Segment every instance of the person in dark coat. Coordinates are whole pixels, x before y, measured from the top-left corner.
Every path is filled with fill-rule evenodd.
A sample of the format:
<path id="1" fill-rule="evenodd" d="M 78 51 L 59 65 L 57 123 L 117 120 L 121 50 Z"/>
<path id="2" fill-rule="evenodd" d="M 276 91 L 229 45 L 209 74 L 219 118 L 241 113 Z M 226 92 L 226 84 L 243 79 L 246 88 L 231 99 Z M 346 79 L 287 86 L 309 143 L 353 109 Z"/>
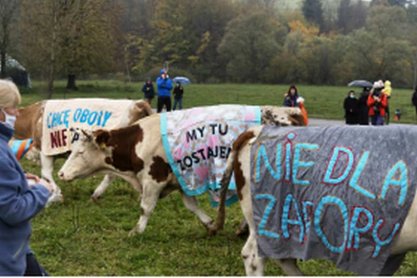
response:
<path id="1" fill-rule="evenodd" d="M 155 94 L 154 89 L 153 83 L 152 82 L 150 78 L 147 78 L 147 79 L 142 88 L 142 92 L 144 93 L 144 97 L 147 102 L 151 105 L 152 99 L 153 99 Z"/>
<path id="2" fill-rule="evenodd" d="M 173 110 L 176 110 L 178 103 L 178 109 L 181 110 L 182 110 L 182 102 L 184 90 L 180 82 L 177 82 L 175 87 L 173 91 L 174 99 L 174 103 Z"/>
<path id="3" fill-rule="evenodd" d="M 412 98 L 412 103 L 414 107 L 415 105 L 416 113 L 416 121 L 417 119 L 417 86 L 416 86 L 413 93 Z"/>
<path id="4" fill-rule="evenodd" d="M 350 125 L 354 125 L 358 124 L 358 111 L 359 113 L 358 104 L 358 100 L 355 96 L 355 92 L 351 90 L 348 94 L 344 101 L 345 118 L 346 124 Z"/>
<path id="5" fill-rule="evenodd" d="M 363 90 L 358 100 L 358 121 L 359 125 L 369 125 L 369 106 L 368 108 L 367 102 L 369 94 L 369 89 L 367 88 L 363 88 Z"/>
<path id="6" fill-rule="evenodd" d="M 291 85 L 288 91 L 285 95 L 284 99 L 283 106 L 288 107 L 299 107 L 299 103 L 297 101 L 300 96 L 299 97 L 298 91 L 295 85 Z"/>

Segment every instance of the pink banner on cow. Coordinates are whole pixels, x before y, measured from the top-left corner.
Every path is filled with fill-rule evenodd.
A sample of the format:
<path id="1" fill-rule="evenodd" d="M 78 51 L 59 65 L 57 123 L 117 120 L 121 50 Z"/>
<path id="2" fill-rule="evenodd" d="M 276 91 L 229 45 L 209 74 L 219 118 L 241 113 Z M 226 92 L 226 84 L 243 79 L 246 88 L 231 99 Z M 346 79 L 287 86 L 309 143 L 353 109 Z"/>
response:
<path id="1" fill-rule="evenodd" d="M 181 185 L 184 192 L 191 196 L 202 194 L 209 189 L 215 190 L 219 187 L 219 183 L 225 169 L 227 157 L 229 156 L 233 142 L 237 136 L 248 128 L 252 126 L 260 124 L 260 107 L 256 106 L 226 105 L 218 105 L 220 106 L 201 107 L 168 113 L 161 114 L 161 130 L 164 146 L 168 160 Z"/>

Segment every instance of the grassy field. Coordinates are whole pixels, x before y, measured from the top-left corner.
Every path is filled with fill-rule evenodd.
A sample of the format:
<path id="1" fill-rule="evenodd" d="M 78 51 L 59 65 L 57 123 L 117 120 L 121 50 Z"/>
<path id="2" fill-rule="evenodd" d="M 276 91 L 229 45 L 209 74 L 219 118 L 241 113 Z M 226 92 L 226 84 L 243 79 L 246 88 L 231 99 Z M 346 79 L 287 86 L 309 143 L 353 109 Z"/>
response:
<path id="1" fill-rule="evenodd" d="M 193 84 L 185 87 L 185 91 L 183 103 L 185 108 L 197 106 L 212 105 L 230 103 L 237 104 L 260 105 L 282 105 L 284 95 L 288 89 L 287 85 L 232 84 L 215 84 L 209 85 Z M 348 92 L 351 88 L 346 87 L 324 86 L 310 86 L 298 85 L 299 93 L 306 99 L 305 105 L 309 113 L 309 117 L 327 119 L 337 119 L 342 120 L 344 115 L 343 106 L 343 101 Z M 74 92 L 70 92 L 64 89 L 64 82 L 58 81 L 56 91 L 52 98 L 94 97 L 115 98 L 126 98 L 135 99 L 142 98 L 141 83 L 126 83 L 115 81 L 78 81 L 79 91 Z M 390 102 L 391 114 L 398 108 L 402 111 L 401 123 L 416 123 L 415 110 L 411 103 L 412 89 L 398 89 L 394 88 Z M 23 105 L 32 103 L 38 100 L 44 99 L 46 89 L 44 84 L 35 81 L 33 89 L 23 91 Z M 157 107 L 155 98 L 153 102 L 153 107 Z M 359 94 L 360 88 L 353 88 Z"/>
<path id="2" fill-rule="evenodd" d="M 33 222 L 32 248 L 51 275 L 68 276 L 78 275 L 87 276 L 92 275 L 147 276 L 174 275 L 181 276 L 198 275 L 235 276 L 244 275 L 244 269 L 240 256 L 240 252 L 245 240 L 234 235 L 234 231 L 241 219 L 241 214 L 237 205 L 232 206 L 228 211 L 228 218 L 224 231 L 214 237 L 207 236 L 206 232 L 195 216 L 185 209 L 178 193 L 174 193 L 159 202 L 151 218 L 144 234 L 129 238 L 127 233 L 137 222 L 139 215 L 138 194 L 125 182 L 118 180 L 113 184 L 98 203 L 94 203 L 88 198 L 101 180 L 101 175 L 69 183 L 60 182 L 55 175 L 56 180 L 64 192 L 64 203 L 51 206 L 36 217 Z M 193 106 L 226 103 L 281 105 L 287 86 L 271 85 L 227 85 L 190 85 L 185 88 L 184 106 L 189 107 Z M 338 119 L 343 119 L 342 102 L 348 90 L 344 87 L 325 87 L 299 86 L 300 91 L 306 99 L 306 105 L 311 117 Z M 63 84 L 59 82 L 54 98 L 87 97 L 132 98 L 141 98 L 140 84 L 127 84 L 111 81 L 86 81 L 79 83 L 80 89 L 76 93 L 64 91 Z M 300 263 L 302 270 L 308 275 L 351 275 L 335 268 L 331 263 L 319 260 L 314 260 Z M 415 119 L 413 109 L 410 105 L 411 90 L 394 90 L 391 107 L 402 109 L 405 122 L 411 122 Z M 44 86 L 40 83 L 35 83 L 33 89 L 23 92 L 23 100 L 25 105 L 44 98 Z M 417 257 L 415 253 L 410 253 L 397 275 L 417 275 Z M 282 271 L 272 262 L 267 262 L 265 275 L 281 275 Z M 40 167 L 23 159 L 22 164 L 26 171 L 40 174 Z M 215 210 L 210 208 L 206 195 L 199 198 L 202 205 L 211 216 L 215 217 Z M 63 160 L 57 160 L 56 170 L 62 165 Z"/>

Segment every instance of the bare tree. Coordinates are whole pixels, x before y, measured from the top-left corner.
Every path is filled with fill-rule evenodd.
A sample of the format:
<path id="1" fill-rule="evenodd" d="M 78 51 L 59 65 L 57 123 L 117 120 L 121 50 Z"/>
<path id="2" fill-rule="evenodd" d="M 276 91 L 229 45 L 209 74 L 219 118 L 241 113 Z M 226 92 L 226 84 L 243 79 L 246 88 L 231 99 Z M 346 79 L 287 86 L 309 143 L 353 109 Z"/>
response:
<path id="1" fill-rule="evenodd" d="M 1 23 L 0 30 L 0 50 L 1 68 L 0 77 L 2 78 L 6 77 L 6 57 L 8 49 L 10 42 L 10 36 L 11 24 L 13 20 L 17 10 L 18 4 L 18 0 L 0 0 L 0 25 Z"/>
<path id="2" fill-rule="evenodd" d="M 114 41 L 112 35 L 115 28 L 112 20 L 118 16 L 118 10 L 111 5 L 112 1 L 96 0 L 21 0 L 21 9 L 20 22 L 22 34 L 21 41 L 24 56 L 29 67 L 39 75 L 46 77 L 48 85 L 48 99 L 52 96 L 55 78 L 59 75 L 67 74 L 68 78 L 68 88 L 76 89 L 75 80 L 77 74 L 84 73 L 95 73 L 109 68 L 112 64 L 113 47 Z"/>

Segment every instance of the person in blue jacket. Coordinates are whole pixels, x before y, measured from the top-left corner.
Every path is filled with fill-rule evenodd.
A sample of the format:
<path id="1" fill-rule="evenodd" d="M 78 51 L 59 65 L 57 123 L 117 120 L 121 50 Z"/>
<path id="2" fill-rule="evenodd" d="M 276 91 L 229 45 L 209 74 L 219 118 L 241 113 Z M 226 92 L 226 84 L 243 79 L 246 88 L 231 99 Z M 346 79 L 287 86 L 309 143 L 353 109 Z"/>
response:
<path id="1" fill-rule="evenodd" d="M 14 124 L 19 113 L 17 107 L 21 100 L 21 96 L 15 84 L 10 81 L 0 80 L 0 275 L 11 276 L 20 276 L 24 275 L 35 276 L 42 276 L 47 274 L 37 261 L 29 246 L 29 241 L 31 234 L 31 219 L 45 206 L 53 188 L 50 183 L 33 175 L 24 173 L 8 145 L 8 142 L 11 138 L 14 132 Z"/>
<path id="2" fill-rule="evenodd" d="M 157 85 L 158 102 L 157 100 L 157 113 L 161 112 L 163 107 L 165 106 L 166 107 L 166 111 L 171 111 L 171 91 L 173 87 L 172 82 L 167 73 L 165 69 L 161 69 L 160 72 L 160 76 L 159 76 L 156 81 Z"/>

